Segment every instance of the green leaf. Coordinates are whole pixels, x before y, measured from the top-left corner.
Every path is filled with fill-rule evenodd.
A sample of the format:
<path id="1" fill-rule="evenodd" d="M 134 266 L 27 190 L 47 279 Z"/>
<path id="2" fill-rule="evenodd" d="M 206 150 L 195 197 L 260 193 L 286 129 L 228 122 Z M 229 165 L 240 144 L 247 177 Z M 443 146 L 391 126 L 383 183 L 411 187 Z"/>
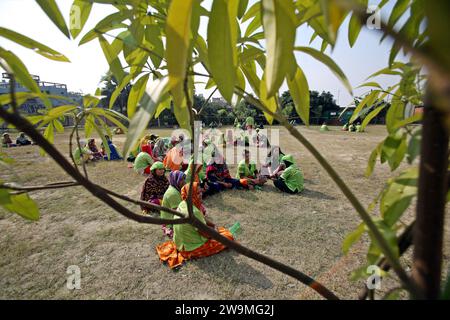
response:
<path id="1" fill-rule="evenodd" d="M 413 164 L 411 163 L 420 155 L 421 145 L 421 129 L 413 133 L 410 139 L 408 144 L 407 155 L 407 160 L 409 164 Z"/>
<path id="2" fill-rule="evenodd" d="M 54 123 L 50 122 L 44 131 L 43 137 L 51 144 L 55 143 L 54 142 L 54 129 L 53 124 Z M 41 147 L 40 151 L 40 155 L 43 156 L 45 155 L 45 152 Z"/>
<path id="3" fill-rule="evenodd" d="M 50 109 L 48 113 L 47 112 L 47 116 L 51 118 L 51 119 L 55 119 L 60 117 L 69 112 L 77 109 L 77 106 L 71 105 L 62 105 L 64 106 L 60 106 Z"/>
<path id="4" fill-rule="evenodd" d="M 377 98 L 380 92 L 379 90 L 374 90 L 366 96 L 358 105 L 355 109 L 349 121 L 351 123 L 355 121 L 359 116 L 364 107 L 366 106 L 370 108 L 373 104 L 374 102 Z"/>
<path id="5" fill-rule="evenodd" d="M 249 24 L 246 29 L 244 36 L 246 37 L 250 37 L 252 33 L 256 31 L 257 29 L 262 28 L 261 19 L 261 14 L 258 12 L 253 19 Z"/>
<path id="6" fill-rule="evenodd" d="M 361 238 L 362 234 L 366 231 L 365 224 L 361 223 L 357 228 L 346 236 L 343 242 L 342 246 L 342 250 L 344 254 L 347 254 L 350 248 Z"/>
<path id="7" fill-rule="evenodd" d="M 16 32 L 2 27 L 0 27 L 0 36 L 10 40 L 22 46 L 32 50 L 41 55 L 47 58 L 52 60 L 66 62 L 70 62 L 69 59 L 60 53 L 34 40 Z"/>
<path id="8" fill-rule="evenodd" d="M 249 0 L 239 0 L 239 4 L 237 17 L 240 19 L 243 17 L 247 8 Z"/>
<path id="9" fill-rule="evenodd" d="M 390 248 L 391 252 L 397 257 L 399 256 L 399 252 L 398 243 L 395 231 L 382 220 L 376 220 L 373 221 L 380 232 L 386 241 Z M 369 251 L 368 255 L 370 264 L 374 264 L 381 254 L 381 250 L 376 240 L 372 235 L 369 230 L 369 234 L 372 241 Z"/>
<path id="10" fill-rule="evenodd" d="M 74 40 L 82 30 L 89 16 L 92 7 L 92 3 L 80 0 L 74 0 L 71 8 L 70 17 L 70 32 Z"/>
<path id="11" fill-rule="evenodd" d="M 18 105 L 22 105 L 24 103 L 29 99 L 33 99 L 42 95 L 32 92 L 16 92 L 15 95 L 16 100 Z M 12 99 L 11 98 L 11 93 L 8 93 L 0 95 L 0 106 L 6 105 L 11 103 Z"/>
<path id="12" fill-rule="evenodd" d="M 416 114 L 406 119 L 396 122 L 397 123 L 393 126 L 393 130 L 395 130 L 418 121 L 422 120 L 423 114 L 419 113 Z"/>
<path id="13" fill-rule="evenodd" d="M 359 17 L 355 14 L 353 13 L 350 20 L 349 25 L 348 36 L 348 40 L 351 48 L 352 47 L 353 47 L 358 37 L 361 30 L 362 26 L 360 22 Z"/>
<path id="14" fill-rule="evenodd" d="M 125 75 L 125 72 L 124 72 L 120 61 L 116 53 L 115 55 L 112 47 L 103 36 L 99 35 L 99 41 L 103 52 L 108 63 L 110 67 L 110 69 L 116 79 L 120 82 L 124 79 Z"/>
<path id="15" fill-rule="evenodd" d="M 373 78 L 379 75 L 397 75 L 401 76 L 402 74 L 401 72 L 395 71 L 390 68 L 384 68 L 374 73 L 368 77 L 367 76 L 366 80 L 372 78 Z"/>
<path id="16" fill-rule="evenodd" d="M 384 141 L 382 141 L 382 142 L 378 144 L 376 148 L 372 151 L 368 161 L 368 164 L 366 169 L 365 174 L 366 177 L 370 177 L 372 175 L 376 162 L 377 157 L 381 154 L 381 149 L 383 145 Z"/>
<path id="17" fill-rule="evenodd" d="M 91 137 L 92 131 L 94 129 L 95 121 L 94 115 L 90 114 L 85 118 L 85 137 L 87 138 Z"/>
<path id="18" fill-rule="evenodd" d="M 380 205 L 380 211 L 384 221 L 389 227 L 394 225 L 409 206 L 413 197 L 417 194 L 418 168 L 414 167 L 409 169 L 401 174 L 395 179 L 388 184 L 381 198 Z"/>
<path id="19" fill-rule="evenodd" d="M 410 0 L 397 0 L 393 8 L 390 16 L 388 22 L 388 26 L 393 27 L 403 14 L 405 13 L 409 6 Z"/>
<path id="20" fill-rule="evenodd" d="M 164 55 L 164 45 L 161 36 L 160 28 L 158 26 L 152 25 L 147 25 L 145 31 L 145 39 L 151 44 L 153 48 L 152 51 L 156 54 L 151 54 L 149 55 L 154 67 L 155 68 L 159 68 L 161 64 L 162 60 L 162 58 Z"/>
<path id="21" fill-rule="evenodd" d="M 264 75 L 260 82 L 259 95 L 260 100 L 265 107 L 269 110 L 275 113 L 277 109 L 277 97 L 273 96 L 269 97 L 267 94 L 266 88 L 265 75 Z M 273 116 L 268 113 L 264 111 L 263 111 L 265 117 L 270 125 L 272 124 L 273 120 Z"/>
<path id="22" fill-rule="evenodd" d="M 193 2 L 192 0 L 173 0 L 170 5 L 167 17 L 166 28 L 166 58 L 169 77 L 169 81 L 173 98 L 174 99 L 175 109 L 182 108 L 184 98 L 184 81 L 186 74 L 187 65 L 189 57 L 189 41 L 191 21 L 191 17 Z"/>
<path id="23" fill-rule="evenodd" d="M 36 0 L 37 3 L 52 21 L 65 36 L 70 39 L 70 34 L 68 28 L 66 24 L 63 16 L 61 13 L 55 0 Z"/>
<path id="24" fill-rule="evenodd" d="M 53 125 L 59 134 L 60 133 L 64 133 L 64 128 L 63 126 L 59 120 L 54 120 L 52 121 Z"/>
<path id="25" fill-rule="evenodd" d="M 256 95 L 259 96 L 260 94 L 260 85 L 261 87 L 260 81 L 256 73 L 256 67 L 255 62 L 251 61 L 247 63 L 242 65 L 241 64 L 241 69 L 243 72 L 246 78 Z"/>
<path id="26" fill-rule="evenodd" d="M 328 27 L 328 34 L 332 42 L 330 43 L 334 46 L 335 41 L 337 37 L 337 32 L 339 28 L 347 13 L 343 8 L 336 3 L 338 1 L 328 0 L 320 0 L 320 5 L 321 5 L 325 22 Z"/>
<path id="27" fill-rule="evenodd" d="M 131 19 L 134 14 L 132 10 L 122 10 L 109 15 L 96 24 L 94 28 L 87 33 L 85 35 L 80 41 L 79 45 L 82 45 L 94 39 L 98 36 L 108 31 L 120 28 L 127 28 L 128 26 L 122 22 L 127 19 Z"/>
<path id="28" fill-rule="evenodd" d="M 195 48 L 198 53 L 199 58 L 206 70 L 210 70 L 209 65 L 208 51 L 206 43 L 204 39 L 199 35 L 198 35 L 195 42 Z"/>
<path id="29" fill-rule="evenodd" d="M 392 171 L 396 169 L 400 164 L 404 157 L 406 153 L 407 149 L 406 135 L 400 132 L 396 132 L 388 136 L 385 141 L 382 148 L 382 156 L 387 160 Z"/>
<path id="30" fill-rule="evenodd" d="M 24 218 L 30 220 L 35 221 L 39 220 L 40 215 L 39 214 L 39 210 L 35 202 L 29 197 L 27 193 L 23 193 L 16 195 L 10 195 L 10 203 L 2 204 L 3 207 L 9 211 L 18 214 Z"/>
<path id="31" fill-rule="evenodd" d="M 250 19 L 260 13 L 261 7 L 261 2 L 256 1 L 251 7 L 250 7 L 244 15 L 242 19 L 242 23 Z"/>
<path id="32" fill-rule="evenodd" d="M 2 205 L 11 203 L 10 195 L 8 191 L 9 190 L 4 189 L 0 189 L 0 205 Z M 0 159 L 0 164 L 2 164 L 5 162 L 1 160 L 1 156 Z"/>
<path id="33" fill-rule="evenodd" d="M 112 94 L 110 100 L 109 104 L 109 108 L 110 110 L 113 106 L 116 100 L 121 93 L 124 88 L 128 85 L 131 80 L 133 76 L 134 75 L 128 74 L 130 75 L 125 76 L 120 83 L 116 88 Z"/>
<path id="34" fill-rule="evenodd" d="M 145 91 L 149 77 L 148 73 L 137 80 L 135 84 L 132 87 L 129 94 L 127 108 L 127 113 L 130 118 L 134 115 L 138 103 L 141 99 Z"/>
<path id="35" fill-rule="evenodd" d="M 22 62 L 15 54 L 0 47 L 0 63 L 3 59 L 10 69 L 8 72 L 13 73 L 16 78 L 15 80 L 19 82 L 31 91 L 38 94 L 41 94 L 40 88 L 30 75 L 27 68 Z"/>
<path id="36" fill-rule="evenodd" d="M 389 133 L 392 133 L 396 131 L 396 128 L 400 122 L 404 119 L 404 113 L 405 105 L 403 101 L 402 101 L 398 98 L 394 97 L 391 102 L 391 105 L 388 110 L 386 114 L 386 126 L 387 128 Z M 399 91 L 395 92 L 398 96 L 399 92 Z"/>
<path id="37" fill-rule="evenodd" d="M 290 93 L 294 102 L 297 113 L 305 124 L 308 126 L 309 124 L 310 103 L 310 99 L 309 88 L 307 80 L 301 68 L 297 66 L 297 71 L 296 71 L 294 79 L 290 80 L 288 76 L 287 82 Z"/>
<path id="38" fill-rule="evenodd" d="M 307 47 L 295 47 L 295 50 L 303 52 L 308 54 L 317 60 L 321 62 L 327 66 L 343 83 L 351 95 L 353 95 L 352 88 L 347 78 L 343 72 L 337 64 L 328 56 L 317 50 L 313 48 Z"/>
<path id="39" fill-rule="evenodd" d="M 228 1 L 222 0 L 214 0 L 212 7 L 207 31 L 208 47 L 208 55 L 210 66 L 210 70 L 217 86 L 224 99 L 231 103 L 236 79 L 237 57 L 237 21 L 236 19 L 238 7 L 238 0 L 232 0 Z"/>
<path id="40" fill-rule="evenodd" d="M 139 139 L 142 133 L 145 129 L 153 116 L 159 104 L 167 98 L 167 92 L 169 89 L 169 83 L 170 81 L 167 76 L 162 79 L 155 81 L 155 86 L 152 88 L 148 88 L 144 94 L 142 99 L 140 103 L 140 109 L 136 112 L 131 120 L 124 147 L 124 155 L 127 156 L 131 150 L 137 139 Z"/>
<path id="41" fill-rule="evenodd" d="M 376 82 L 367 82 L 363 84 L 357 87 L 357 88 L 366 87 L 375 87 L 381 89 L 379 90 L 383 90 L 383 89 L 380 84 L 379 84 Z"/>
<path id="42" fill-rule="evenodd" d="M 371 120 L 377 116 L 386 106 L 386 104 L 382 104 L 370 112 L 364 119 L 361 125 L 361 129 L 364 130 Z"/>
<path id="43" fill-rule="evenodd" d="M 262 16 L 264 31 L 266 38 L 267 58 L 265 72 L 267 91 L 267 97 L 273 97 L 276 93 L 282 84 L 286 75 L 295 72 L 295 58 L 293 54 L 293 50 L 295 41 L 296 29 L 296 22 L 295 9 L 293 1 L 262 0 Z"/>

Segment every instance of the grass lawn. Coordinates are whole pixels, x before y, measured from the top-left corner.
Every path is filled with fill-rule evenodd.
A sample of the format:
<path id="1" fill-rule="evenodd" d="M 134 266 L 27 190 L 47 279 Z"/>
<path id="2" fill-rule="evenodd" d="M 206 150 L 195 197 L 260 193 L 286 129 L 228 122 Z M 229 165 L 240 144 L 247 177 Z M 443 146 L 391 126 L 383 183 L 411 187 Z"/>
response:
<path id="1" fill-rule="evenodd" d="M 0 208 L 0 299 L 39 299 L 268 299 L 319 299 L 319 295 L 294 279 L 259 263 L 229 250 L 212 257 L 189 262 L 178 271 L 173 271 L 160 263 L 154 247 L 165 240 L 159 226 L 139 224 L 124 218 L 80 187 L 33 192 L 30 196 L 38 202 L 42 218 L 37 222 L 29 222 Z M 242 244 L 300 270 L 322 282 L 342 298 L 356 298 L 365 280 L 354 282 L 349 279 L 351 271 L 362 265 L 368 242 L 366 237 L 353 247 L 348 257 L 342 254 L 341 245 L 345 235 L 359 224 L 360 220 L 350 204 L 334 183 L 309 153 L 285 129 L 280 128 L 280 143 L 283 151 L 294 155 L 305 176 L 305 191 L 299 195 L 280 194 L 270 181 L 261 191 L 227 191 L 204 200 L 208 214 L 217 224 L 228 227 L 238 220 L 242 227 L 237 239 Z M 299 129 L 334 166 L 365 206 L 369 205 L 376 196 L 391 173 L 387 165 L 377 165 L 373 175 L 369 180 L 363 176 L 371 150 L 387 135 L 383 126 L 368 127 L 366 133 L 341 132 L 338 127 L 331 127 L 331 131 L 322 133 L 315 127 Z M 1 167 L 0 178 L 6 181 L 15 179 L 26 186 L 71 180 L 49 157 L 40 157 L 37 145 L 5 150 L 15 161 L 10 172 Z M 145 177 L 138 175 L 123 162 L 101 162 L 88 165 L 89 178 L 99 184 L 133 198 L 138 198 Z M 78 265 L 81 270 L 81 290 L 70 291 L 66 288 L 67 268 L 71 265 Z M 68 132 L 55 136 L 55 145 L 68 157 Z M 450 228 L 448 218 L 446 222 L 445 259 L 444 269 L 447 270 L 450 252 Z M 401 220 L 407 224 L 413 219 L 413 205 Z M 125 135 L 114 136 L 113 140 L 121 149 Z M 392 287 L 392 281 L 388 279 L 382 283 L 382 292 Z M 170 135 L 170 130 L 150 130 L 164 136 Z M 411 249 L 403 260 L 405 267 L 410 264 Z M 138 213 L 140 208 L 131 204 L 124 204 Z M 235 166 L 231 165 L 230 170 L 234 176 Z M 378 207 L 373 214 L 378 215 Z"/>

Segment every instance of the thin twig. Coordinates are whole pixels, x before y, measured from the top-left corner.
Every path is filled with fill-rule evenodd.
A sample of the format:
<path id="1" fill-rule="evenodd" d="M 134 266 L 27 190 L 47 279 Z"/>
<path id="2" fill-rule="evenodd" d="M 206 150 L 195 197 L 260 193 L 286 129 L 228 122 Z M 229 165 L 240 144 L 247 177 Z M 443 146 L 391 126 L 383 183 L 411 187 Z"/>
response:
<path id="1" fill-rule="evenodd" d="M 218 87 L 216 87 L 211 94 L 210 94 L 201 107 L 198 113 L 197 112 L 197 116 L 201 116 L 200 115 L 204 109 L 205 107 L 206 106 L 213 95 L 218 89 Z"/>

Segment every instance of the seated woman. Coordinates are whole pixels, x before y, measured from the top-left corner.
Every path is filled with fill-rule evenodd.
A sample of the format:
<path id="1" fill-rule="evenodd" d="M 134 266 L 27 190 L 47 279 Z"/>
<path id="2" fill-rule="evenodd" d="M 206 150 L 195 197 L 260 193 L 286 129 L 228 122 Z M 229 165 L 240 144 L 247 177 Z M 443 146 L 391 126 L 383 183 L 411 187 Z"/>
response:
<path id="1" fill-rule="evenodd" d="M 161 205 L 164 195 L 167 190 L 169 186 L 169 182 L 165 176 L 165 170 L 164 165 L 160 162 L 155 162 L 150 169 L 150 174 L 144 183 L 141 193 L 140 200 L 145 202 L 149 202 L 154 204 Z M 142 206 L 140 207 L 145 215 L 152 210 Z"/>
<path id="2" fill-rule="evenodd" d="M 181 147 L 175 146 L 169 150 L 164 158 L 163 163 L 165 167 L 171 171 L 180 170 L 182 169 L 183 160 L 183 148 Z"/>
<path id="3" fill-rule="evenodd" d="M 296 165 L 294 159 L 292 155 L 286 155 L 281 159 L 286 168 L 274 174 L 271 178 L 274 179 L 274 183 L 275 187 L 282 191 L 287 193 L 294 194 L 301 192 L 304 188 L 304 179 L 303 174 L 300 169 Z"/>
<path id="4" fill-rule="evenodd" d="M 326 122 L 324 122 L 320 128 L 321 133 L 322 132 L 329 131 L 329 129 Z"/>
<path id="5" fill-rule="evenodd" d="M 164 194 L 161 205 L 175 210 L 177 209 L 182 200 L 181 197 L 181 190 L 185 183 L 185 174 L 181 171 L 176 170 L 169 173 L 169 186 Z M 162 225 L 163 233 L 171 239 L 173 238 L 173 225 Z M 160 215 L 161 219 L 173 219 L 173 214 L 164 211 L 160 211 Z"/>
<path id="6" fill-rule="evenodd" d="M 213 183 L 218 185 L 220 191 L 226 189 L 237 188 L 241 187 L 240 181 L 231 177 L 230 173 L 222 155 L 220 158 L 214 157 L 209 164 L 206 169 L 206 174 L 208 183 L 213 184 Z"/>
<path id="7" fill-rule="evenodd" d="M 244 152 L 244 159 L 239 162 L 236 175 L 236 178 L 239 179 L 242 186 L 251 190 L 255 188 L 259 189 L 260 187 L 264 185 L 267 180 L 266 178 L 260 175 L 258 171 L 254 162 L 250 161 L 250 152 L 247 148 Z"/>
<path id="8" fill-rule="evenodd" d="M 170 148 L 174 147 L 176 144 L 176 140 L 172 138 L 172 139 L 168 137 L 162 137 L 155 140 L 154 141 L 153 155 L 155 159 L 159 159 L 156 161 L 163 161 L 163 160 L 167 154 Z"/>
<path id="9" fill-rule="evenodd" d="M 25 133 L 21 132 L 17 138 L 16 139 L 16 144 L 19 146 L 31 145 L 33 143 L 26 137 Z"/>
<path id="10" fill-rule="evenodd" d="M 117 148 L 112 142 L 112 141 L 108 135 L 105 135 L 105 139 L 107 142 L 110 152 L 109 156 L 109 160 L 122 160 L 123 158 Z M 105 147 L 102 141 L 101 148 L 102 148 L 101 151 L 103 155 L 104 159 L 104 160 L 108 160 L 108 156 Z"/>
<path id="11" fill-rule="evenodd" d="M 349 123 L 347 123 L 349 122 L 345 123 L 341 130 L 344 131 L 348 131 L 349 127 Z"/>
<path id="12" fill-rule="evenodd" d="M 98 149 L 95 142 L 95 139 L 92 138 L 88 140 L 87 148 L 91 151 L 92 159 L 94 161 L 101 160 L 103 159 L 103 155 Z"/>
<path id="13" fill-rule="evenodd" d="M 73 156 L 74 160 L 77 165 L 81 165 L 83 163 L 88 163 L 89 161 L 93 159 L 92 152 L 87 148 L 87 144 L 84 140 L 80 140 L 80 148 L 78 148 L 74 151 Z"/>
<path id="14" fill-rule="evenodd" d="M 5 133 L 3 134 L 2 143 L 2 147 L 6 148 L 11 147 L 16 147 L 16 144 L 14 144 L 10 137 L 11 136 L 7 133 Z"/>
<path id="15" fill-rule="evenodd" d="M 282 149 L 278 146 L 273 146 L 267 155 L 265 162 L 262 166 L 261 169 L 261 175 L 264 176 L 268 177 L 273 175 L 278 169 L 279 172 L 280 168 L 280 165 L 284 166 L 282 162 L 281 160 L 284 155 L 286 155 L 280 150 Z"/>
<path id="16" fill-rule="evenodd" d="M 173 241 L 170 240 L 156 247 L 156 250 L 161 261 L 167 262 L 171 269 L 178 267 L 186 260 L 210 256 L 218 253 L 227 248 L 223 244 L 211 238 L 205 233 L 199 230 L 195 227 L 189 224 L 175 224 L 173 227 Z M 177 210 L 188 217 L 188 206 L 187 202 L 189 187 L 187 183 L 182 189 L 181 195 L 182 201 L 179 205 Z M 212 222 L 205 218 L 193 201 L 193 212 L 195 217 L 202 223 L 212 228 L 216 228 Z M 197 183 L 193 183 L 193 188 L 192 192 L 193 198 L 201 199 L 201 191 Z M 220 227 L 215 230 L 232 241 L 233 239 L 231 232 L 224 228 Z M 179 219 L 180 217 L 174 215 L 174 219 Z"/>
<path id="17" fill-rule="evenodd" d="M 150 154 L 145 151 L 141 151 L 137 156 L 135 160 L 134 161 L 133 167 L 136 172 L 143 175 L 146 174 L 150 174 L 152 164 L 154 163 L 152 158 Z"/>

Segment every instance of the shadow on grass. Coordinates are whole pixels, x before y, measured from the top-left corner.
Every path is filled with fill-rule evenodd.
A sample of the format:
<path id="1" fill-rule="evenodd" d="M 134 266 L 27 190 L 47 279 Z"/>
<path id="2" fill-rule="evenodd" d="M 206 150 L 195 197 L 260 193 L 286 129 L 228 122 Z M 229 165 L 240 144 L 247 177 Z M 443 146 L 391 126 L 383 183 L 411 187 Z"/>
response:
<path id="1" fill-rule="evenodd" d="M 192 261 L 189 263 L 194 263 L 204 272 L 216 278 L 226 280 L 230 282 L 234 285 L 243 284 L 247 284 L 255 288 L 268 289 L 273 287 L 272 281 L 259 271 L 257 270 L 251 265 L 245 262 L 236 262 L 235 257 L 239 255 L 238 253 L 227 249 L 227 250 L 216 255 L 203 259 Z"/>
<path id="2" fill-rule="evenodd" d="M 299 194 L 302 196 L 307 198 L 325 200 L 335 200 L 336 198 L 332 196 L 326 194 L 319 191 L 313 190 L 306 188 Z"/>

